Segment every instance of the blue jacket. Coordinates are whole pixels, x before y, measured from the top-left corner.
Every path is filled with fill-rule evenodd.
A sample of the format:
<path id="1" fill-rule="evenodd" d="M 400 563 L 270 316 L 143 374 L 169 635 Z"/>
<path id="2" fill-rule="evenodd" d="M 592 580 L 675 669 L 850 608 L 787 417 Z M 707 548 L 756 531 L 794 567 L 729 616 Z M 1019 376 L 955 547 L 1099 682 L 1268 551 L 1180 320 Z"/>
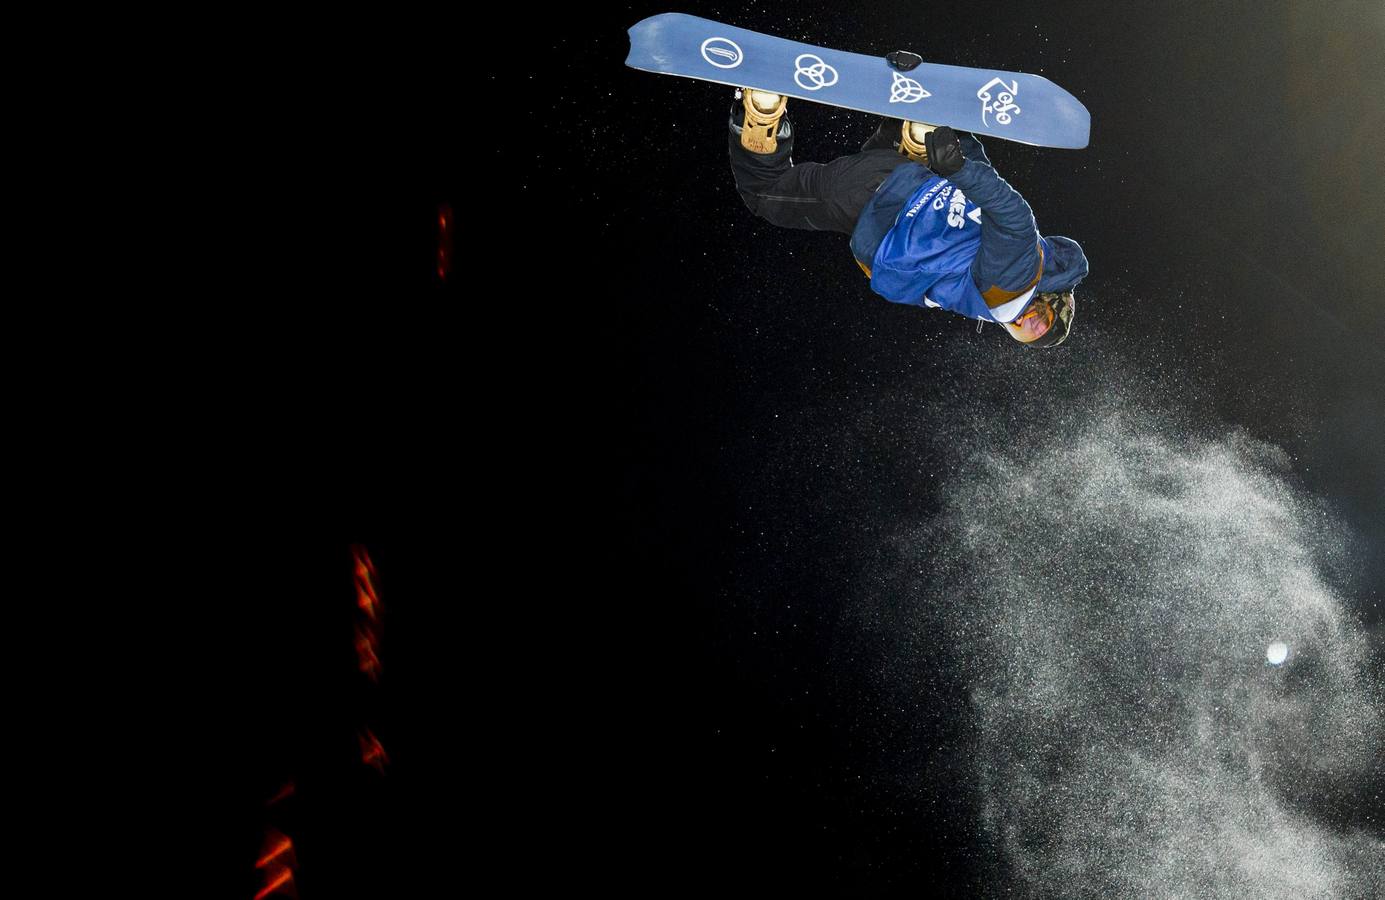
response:
<path id="1" fill-rule="evenodd" d="M 965 164 L 947 180 L 914 162 L 898 166 L 878 189 L 859 217 L 850 245 L 858 262 L 871 278 L 871 288 L 892 302 L 941 307 L 974 319 L 1008 322 L 1018 317 L 1037 293 L 1071 290 L 1088 274 L 1088 263 L 1079 245 L 1066 237 L 1040 237 L 1031 209 L 1021 195 L 994 171 L 980 142 L 970 135 L 960 135 Z"/>

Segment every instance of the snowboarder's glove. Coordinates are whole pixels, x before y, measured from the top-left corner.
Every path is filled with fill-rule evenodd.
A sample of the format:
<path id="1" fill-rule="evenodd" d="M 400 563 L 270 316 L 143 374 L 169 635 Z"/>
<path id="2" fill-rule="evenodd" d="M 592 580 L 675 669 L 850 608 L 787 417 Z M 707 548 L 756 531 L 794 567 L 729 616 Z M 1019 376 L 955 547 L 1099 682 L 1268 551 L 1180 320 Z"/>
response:
<path id="1" fill-rule="evenodd" d="M 950 126 L 941 126 L 925 134 L 925 142 L 928 158 L 928 167 L 937 174 L 946 177 L 953 175 L 963 167 L 965 160 L 962 154 L 959 137 Z"/>

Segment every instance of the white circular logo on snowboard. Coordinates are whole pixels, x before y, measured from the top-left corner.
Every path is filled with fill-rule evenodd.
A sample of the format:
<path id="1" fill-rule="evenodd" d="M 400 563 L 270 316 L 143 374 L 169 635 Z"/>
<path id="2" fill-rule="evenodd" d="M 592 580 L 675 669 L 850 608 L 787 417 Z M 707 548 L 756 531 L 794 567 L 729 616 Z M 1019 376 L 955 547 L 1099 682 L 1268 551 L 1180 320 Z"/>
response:
<path id="1" fill-rule="evenodd" d="M 814 54 L 802 54 L 795 60 L 795 82 L 805 90 L 815 90 L 834 85 L 838 79 L 838 74 L 836 70 Z"/>
<path id="2" fill-rule="evenodd" d="M 719 68 L 728 69 L 738 67 L 744 59 L 742 49 L 732 40 L 720 37 L 713 37 L 704 41 L 701 46 L 701 52 L 704 59 L 710 64 Z"/>

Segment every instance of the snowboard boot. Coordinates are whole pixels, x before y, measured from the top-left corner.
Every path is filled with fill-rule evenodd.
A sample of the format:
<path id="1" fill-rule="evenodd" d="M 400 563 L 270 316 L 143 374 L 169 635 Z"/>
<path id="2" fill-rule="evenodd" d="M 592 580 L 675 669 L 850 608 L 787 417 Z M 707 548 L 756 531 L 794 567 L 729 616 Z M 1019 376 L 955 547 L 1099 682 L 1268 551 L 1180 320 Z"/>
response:
<path id="1" fill-rule="evenodd" d="M 882 150 L 899 151 L 899 136 L 901 128 L 904 124 L 903 120 L 887 117 L 881 117 L 876 130 L 861 146 L 861 152 L 867 152 L 875 150 Z"/>
<path id="2" fill-rule="evenodd" d="M 743 107 L 739 116 L 733 116 L 733 126 L 739 129 L 742 146 L 750 152 L 763 155 L 774 153 L 778 147 L 778 138 L 787 138 L 791 132 L 787 122 L 781 123 L 787 104 L 787 96 L 751 89 L 745 89 L 739 92 Z"/>

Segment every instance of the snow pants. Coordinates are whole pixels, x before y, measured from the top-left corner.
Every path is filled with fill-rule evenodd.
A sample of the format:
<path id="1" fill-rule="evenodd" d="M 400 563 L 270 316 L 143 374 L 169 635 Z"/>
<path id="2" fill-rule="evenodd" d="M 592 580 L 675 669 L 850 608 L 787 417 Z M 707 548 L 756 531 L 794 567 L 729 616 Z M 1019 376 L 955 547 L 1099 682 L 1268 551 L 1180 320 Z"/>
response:
<path id="1" fill-rule="evenodd" d="M 777 150 L 771 154 L 755 154 L 745 149 L 734 129 L 728 129 L 730 162 L 737 189 L 751 212 L 781 227 L 838 232 L 851 235 L 860 214 L 879 186 L 896 167 L 910 160 L 891 146 L 897 141 L 901 122 L 897 119 L 884 119 L 874 136 L 866 141 L 860 152 L 838 158 L 828 163 L 803 162 L 795 165 L 791 158 L 794 135 L 779 140 Z"/>

